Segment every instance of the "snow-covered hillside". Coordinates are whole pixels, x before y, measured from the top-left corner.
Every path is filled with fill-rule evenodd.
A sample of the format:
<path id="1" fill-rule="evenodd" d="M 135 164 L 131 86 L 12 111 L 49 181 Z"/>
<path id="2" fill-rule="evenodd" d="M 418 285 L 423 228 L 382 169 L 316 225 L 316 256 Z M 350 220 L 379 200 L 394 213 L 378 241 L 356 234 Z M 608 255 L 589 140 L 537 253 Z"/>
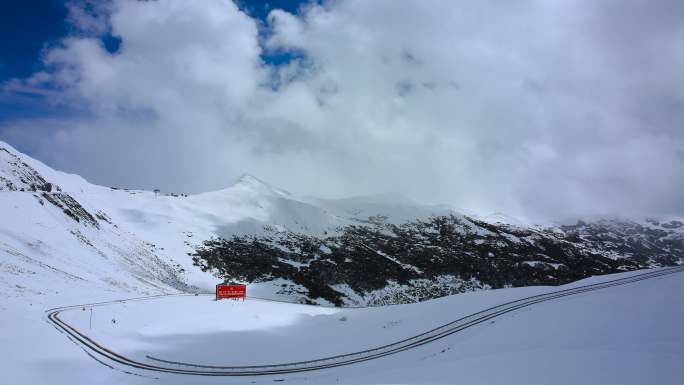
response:
<path id="1" fill-rule="evenodd" d="M 272 187 L 252 176 L 245 175 L 230 187 L 223 190 L 189 196 L 96 186 L 77 176 L 56 171 L 0 142 L 0 261 L 2 268 L 0 284 L 6 292 L 19 296 L 26 292 L 50 294 L 43 289 L 45 282 L 84 282 L 104 290 L 127 291 L 144 294 L 177 290 L 212 290 L 218 279 L 194 266 L 189 255 L 204 241 L 214 237 L 229 237 L 234 234 L 260 234 L 266 226 L 278 230 L 286 230 L 318 235 L 335 232 L 340 226 L 363 223 L 366 215 L 383 215 L 397 222 L 446 212 L 447 208 L 422 206 L 405 201 L 363 199 L 332 201 L 296 197 L 285 191 Z M 254 287 L 256 293 L 267 296 L 274 294 L 271 285 Z"/>
<path id="2" fill-rule="evenodd" d="M 276 278 L 283 282 L 278 292 L 299 298 L 302 302 L 328 302 L 338 306 L 379 305 L 414 302 L 473 290 L 538 285 L 559 285 L 590 276 L 651 267 L 679 265 L 684 261 L 684 238 L 682 222 L 674 220 L 658 221 L 652 219 L 643 225 L 636 221 L 614 219 L 556 227 L 526 226 L 487 222 L 463 215 L 451 214 L 407 221 L 398 225 L 377 217 L 371 218 L 362 225 L 346 225 L 334 234 L 318 236 L 289 231 L 271 231 L 259 236 L 235 236 L 231 238 L 206 241 L 196 252 L 194 260 L 205 269 L 231 279 L 236 277 L 251 282 L 271 282 Z"/>
<path id="3" fill-rule="evenodd" d="M 56 171 L 0 142 L 0 284 L 9 295 L 21 297 L 27 292 L 54 295 L 44 288 L 46 282 L 78 282 L 105 290 L 147 294 L 174 291 L 211 291 L 220 278 L 250 281 L 252 296 L 341 305 L 391 304 L 417 301 L 467 291 L 500 287 L 567 283 L 587 276 L 648 267 L 680 264 L 684 262 L 684 221 L 680 218 L 653 218 L 645 220 L 603 219 L 569 225 L 547 227 L 526 225 L 501 213 L 479 217 L 460 214 L 445 206 L 423 206 L 397 194 L 331 200 L 296 196 L 246 174 L 227 189 L 190 196 L 92 185 L 80 177 Z"/>
<path id="4" fill-rule="evenodd" d="M 211 352 L 245 363 L 268 363 L 362 349 L 419 332 L 459 316 L 515 298 L 550 291 L 547 287 L 489 290 L 452 296 L 448 294 L 491 288 L 514 277 L 517 286 L 547 282 L 559 283 L 597 274 L 642 267 L 682 264 L 684 221 L 678 218 L 653 218 L 643 221 L 608 219 L 551 227 L 510 224 L 503 214 L 484 221 L 438 206 L 422 206 L 396 196 L 327 200 L 296 196 L 247 175 L 225 190 L 189 196 L 102 187 L 52 169 L 0 142 L 0 321 L 1 384 L 158 383 L 157 374 L 119 372 L 100 365 L 47 323 L 47 308 L 150 295 L 210 291 L 226 271 L 201 269 L 192 262 L 209 239 L 231 238 L 236 246 L 249 239 L 265 243 L 277 254 L 254 253 L 253 241 L 245 251 L 250 258 L 236 276 L 252 271 L 260 278 L 247 289 L 251 296 L 328 303 L 324 293 L 343 296 L 342 305 L 402 303 L 444 297 L 415 304 L 379 308 L 345 309 L 307 306 L 250 299 L 244 303 L 211 301 L 208 295 L 172 297 L 93 308 L 91 324 L 91 306 L 79 306 L 63 318 L 115 348 L 144 358 L 149 352 L 170 359 L 219 363 Z M 681 278 L 678 274 L 599 293 L 582 295 L 520 311 L 464 333 L 394 357 L 328 371 L 249 379 L 252 384 L 285 380 L 289 383 L 346 384 L 389 383 L 576 383 L 581 382 L 643 383 L 655 378 L 661 384 L 675 384 L 682 376 L 677 364 L 681 359 Z M 243 379 L 203 379 L 191 383 L 244 383 Z M 167 375 L 162 383 L 187 383 L 188 378 Z M 447 272 L 454 267 L 480 278 L 464 278 Z M 240 263 L 234 254 L 217 254 L 224 263 Z M 264 277 L 276 265 L 288 274 Z M 611 279 L 607 276 L 589 279 L 589 283 Z M 381 288 L 354 287 L 369 282 Z"/>
<path id="5" fill-rule="evenodd" d="M 64 290 L 95 290 L 142 293 L 153 293 L 188 289 L 172 259 L 163 257 L 153 245 L 112 220 L 108 206 L 97 205 L 91 198 L 106 193 L 108 189 L 90 185 L 79 177 L 56 172 L 36 161 L 18 154 L 4 143 L 0 143 L 0 284 L 6 296 L 20 298 L 46 295 L 53 296 Z"/>
<path id="6" fill-rule="evenodd" d="M 502 384 L 679 384 L 684 373 L 680 363 L 684 357 L 681 294 L 684 289 L 684 273 L 679 272 L 534 304 L 488 320 L 426 344 L 388 356 L 351 365 L 307 372 L 245 377 L 210 377 L 159 372 L 130 367 L 107 360 L 103 366 L 40 317 L 42 310 L 12 305 L 1 309 L 0 326 L 5 333 L 0 335 L 3 368 L 0 383 L 17 384 L 189 384 L 271 384 L 275 382 L 290 384 Z M 62 312 L 60 318 L 102 346 L 124 357 L 155 365 L 209 371 L 213 369 L 164 364 L 161 360 L 207 365 L 265 365 L 305 360 L 358 351 L 401 340 L 495 305 L 525 297 L 635 276 L 635 272 L 583 280 L 560 288 L 534 287 L 484 291 L 441 298 L 420 303 L 376 308 L 346 309 L 279 303 L 258 300 L 214 302 L 210 296 L 184 296 L 120 302 L 100 306 L 82 305 Z M 87 303 L 99 299 L 99 293 L 85 293 L 71 303 Z"/>

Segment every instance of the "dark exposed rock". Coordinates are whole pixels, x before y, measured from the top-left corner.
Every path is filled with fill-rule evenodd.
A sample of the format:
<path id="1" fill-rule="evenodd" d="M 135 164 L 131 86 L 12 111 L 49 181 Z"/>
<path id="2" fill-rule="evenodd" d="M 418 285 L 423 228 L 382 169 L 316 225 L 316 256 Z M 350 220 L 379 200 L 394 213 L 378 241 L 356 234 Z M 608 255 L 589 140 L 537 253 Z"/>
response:
<path id="1" fill-rule="evenodd" d="M 90 225 L 99 229 L 100 226 L 96 219 L 73 198 L 69 195 L 64 193 L 43 193 L 42 196 L 47 201 L 61 209 L 64 213 L 75 221 Z"/>
<path id="2" fill-rule="evenodd" d="M 8 167 L 4 175 L 0 173 L 0 191 L 29 191 L 33 192 L 40 191 L 44 192 L 61 191 L 60 187 L 48 182 L 33 168 L 21 160 L 21 158 L 3 147 L 0 147 L 0 157 L 7 163 Z"/>
<path id="3" fill-rule="evenodd" d="M 398 225 L 385 223 L 381 218 L 370 218 L 364 225 L 352 225 L 339 229 L 337 234 L 321 238 L 292 232 L 277 232 L 270 228 L 264 236 L 235 236 L 230 239 L 210 239 L 193 256 L 194 263 L 206 271 L 212 270 L 225 279 L 238 279 L 251 282 L 269 281 L 278 278 L 291 281 L 306 288 L 310 299 L 322 298 L 337 305 L 349 303 L 350 295 L 363 297 L 394 284 L 402 287 L 403 291 L 415 291 L 419 283 L 444 281 L 446 277 L 459 277 L 462 287 L 467 282 L 475 283 L 470 289 L 512 287 L 536 285 L 559 285 L 594 275 L 606 274 L 654 266 L 673 265 L 684 261 L 684 250 L 681 234 L 677 236 L 667 229 L 647 227 L 634 222 L 579 222 L 575 225 L 556 228 L 525 227 L 490 223 L 463 216 L 434 217 Z M 435 297 L 462 291 L 458 284 L 435 285 L 409 297 L 415 300 Z M 335 289 L 345 284 L 353 293 Z"/>

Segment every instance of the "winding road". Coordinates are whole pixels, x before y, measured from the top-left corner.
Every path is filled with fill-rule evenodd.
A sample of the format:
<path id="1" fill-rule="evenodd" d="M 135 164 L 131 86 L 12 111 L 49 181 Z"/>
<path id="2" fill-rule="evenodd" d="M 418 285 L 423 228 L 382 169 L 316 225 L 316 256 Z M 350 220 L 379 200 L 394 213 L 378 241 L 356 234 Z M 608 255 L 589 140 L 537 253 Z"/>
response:
<path id="1" fill-rule="evenodd" d="M 652 270 L 631 276 L 527 297 L 497 305 L 455 320 L 420 334 L 414 335 L 393 343 L 365 350 L 305 361 L 263 365 L 237 366 L 216 366 L 185 362 L 170 361 L 146 355 L 148 362 L 141 362 L 126 357 L 107 348 L 59 318 L 61 312 L 77 308 L 103 306 L 115 303 L 149 300 L 169 295 L 155 296 L 54 308 L 46 311 L 46 320 L 64 334 L 98 362 L 111 368 L 116 368 L 132 373 L 137 370 L 185 375 L 212 376 L 251 376 L 284 374 L 326 369 L 372 360 L 398 353 L 421 346 L 446 337 L 498 317 L 535 304 L 575 295 L 633 283 L 677 273 L 684 272 L 684 266 Z M 175 294 L 180 296 L 194 294 Z"/>

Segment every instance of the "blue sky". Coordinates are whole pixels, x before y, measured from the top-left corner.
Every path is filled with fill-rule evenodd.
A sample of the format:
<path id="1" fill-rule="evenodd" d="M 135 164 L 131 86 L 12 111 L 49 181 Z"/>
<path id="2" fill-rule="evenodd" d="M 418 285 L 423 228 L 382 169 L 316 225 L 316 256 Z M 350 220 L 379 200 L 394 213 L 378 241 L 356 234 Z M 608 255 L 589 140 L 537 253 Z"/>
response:
<path id="1" fill-rule="evenodd" d="M 59 1 L 41 0 L 11 0 L 3 2 L 0 14 L 0 84 L 10 79 L 26 77 L 41 69 L 41 52 L 46 45 L 53 44 L 68 33 L 69 28 L 65 21 L 67 14 L 66 8 Z M 0 120 L 12 119 L 18 117 L 41 115 L 47 107 L 34 97 L 22 96 L 8 96 L 3 93 L 0 97 Z"/>
<path id="2" fill-rule="evenodd" d="M 40 69 L 40 52 L 46 44 L 53 44 L 68 33 L 69 29 L 65 21 L 68 13 L 62 3 L 54 0 L 11 0 L 3 2 L 0 14 L 0 35 L 2 39 L 2 49 L 0 53 L 0 81 L 15 77 L 25 77 Z"/>

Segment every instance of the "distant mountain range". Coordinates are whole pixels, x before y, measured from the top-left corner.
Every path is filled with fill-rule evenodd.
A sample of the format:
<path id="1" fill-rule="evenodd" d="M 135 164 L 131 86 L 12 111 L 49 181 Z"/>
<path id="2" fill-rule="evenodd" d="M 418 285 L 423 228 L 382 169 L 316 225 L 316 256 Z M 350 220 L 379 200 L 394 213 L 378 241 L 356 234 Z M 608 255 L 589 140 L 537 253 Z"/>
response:
<path id="1" fill-rule="evenodd" d="M 295 196 L 246 174 L 228 189 L 191 196 L 96 186 L 78 176 L 55 171 L 0 141 L 0 285 L 9 295 L 20 296 L 27 292 L 41 293 L 46 282 L 58 281 L 144 293 L 162 290 L 206 291 L 222 280 L 242 280 L 250 283 L 249 293 L 255 296 L 345 306 L 379 305 L 417 301 L 460 292 L 501 287 L 564 283 L 589 276 L 654 266 L 684 264 L 684 218 L 658 218 L 640 219 L 606 218 L 567 225 L 527 225 L 500 213 L 482 217 L 462 214 L 446 206 L 422 206 L 396 194 L 331 200 Z"/>

